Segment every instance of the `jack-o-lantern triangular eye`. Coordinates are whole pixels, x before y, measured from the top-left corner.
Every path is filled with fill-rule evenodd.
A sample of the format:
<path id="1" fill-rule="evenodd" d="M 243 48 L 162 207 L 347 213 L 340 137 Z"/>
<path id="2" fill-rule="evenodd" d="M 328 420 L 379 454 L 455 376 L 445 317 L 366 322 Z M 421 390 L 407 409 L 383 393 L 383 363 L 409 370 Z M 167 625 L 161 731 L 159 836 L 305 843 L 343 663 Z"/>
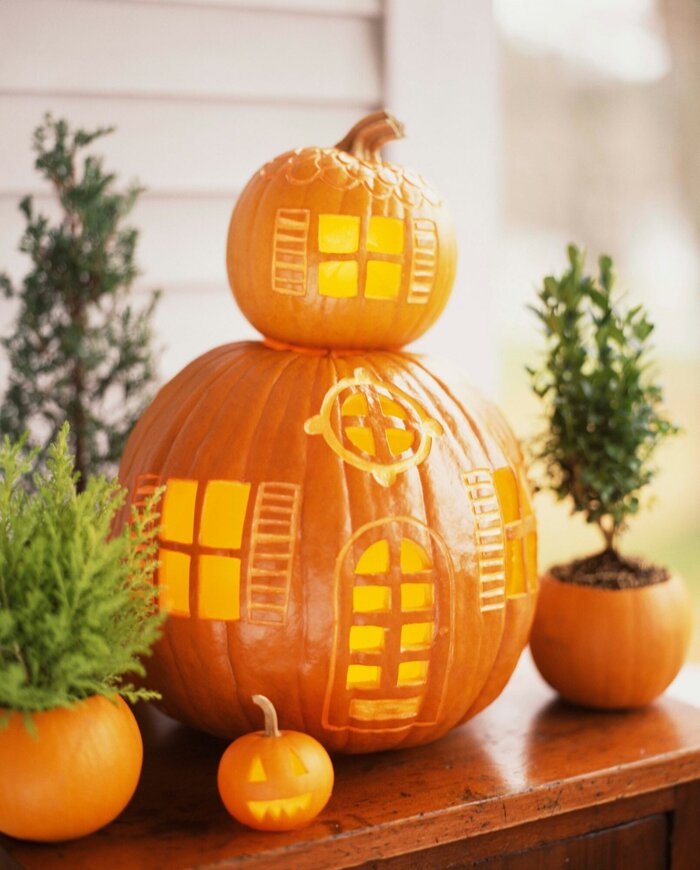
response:
<path id="1" fill-rule="evenodd" d="M 302 760 L 299 756 L 294 750 L 290 749 L 290 753 L 292 764 L 293 771 L 297 775 L 304 775 L 308 773 L 308 771 L 304 764 Z"/>
<path id="2" fill-rule="evenodd" d="M 267 779 L 260 756 L 255 756 L 252 762 L 248 778 L 249 782 L 265 782 Z"/>

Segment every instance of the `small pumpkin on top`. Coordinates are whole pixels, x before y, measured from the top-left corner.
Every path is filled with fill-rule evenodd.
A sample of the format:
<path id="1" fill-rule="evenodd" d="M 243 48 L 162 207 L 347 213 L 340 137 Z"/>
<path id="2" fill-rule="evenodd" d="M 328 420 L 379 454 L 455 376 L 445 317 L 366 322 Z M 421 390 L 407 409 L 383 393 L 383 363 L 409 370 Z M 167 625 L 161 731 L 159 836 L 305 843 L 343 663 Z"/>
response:
<path id="1" fill-rule="evenodd" d="M 360 120 L 334 147 L 307 147 L 288 152 L 267 163 L 252 177 L 236 203 L 229 228 L 227 256 L 229 278 L 237 303 L 250 322 L 268 338 L 296 345 L 347 348 L 398 348 L 422 335 L 440 315 L 451 292 L 456 266 L 456 245 L 453 224 L 441 199 L 417 173 L 382 159 L 380 149 L 386 142 L 403 137 L 403 126 L 386 111 L 378 111 Z"/>
<path id="2" fill-rule="evenodd" d="M 266 831 L 290 830 L 306 824 L 318 815 L 329 800 L 334 782 L 333 766 L 326 750 L 314 738 L 300 732 L 279 730 L 275 708 L 269 699 L 261 695 L 254 695 L 252 699 L 265 713 L 265 730 L 241 736 L 229 746 L 222 757 L 218 772 L 218 787 L 223 802 L 230 814 L 247 826 Z"/>

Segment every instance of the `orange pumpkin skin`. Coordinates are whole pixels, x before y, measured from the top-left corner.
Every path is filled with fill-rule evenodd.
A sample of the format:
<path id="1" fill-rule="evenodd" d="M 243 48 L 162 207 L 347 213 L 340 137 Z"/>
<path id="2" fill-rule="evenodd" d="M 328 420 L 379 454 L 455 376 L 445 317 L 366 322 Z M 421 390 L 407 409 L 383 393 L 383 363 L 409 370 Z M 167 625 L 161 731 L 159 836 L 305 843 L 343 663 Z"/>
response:
<path id="1" fill-rule="evenodd" d="M 257 830 L 272 831 L 292 830 L 307 824 L 325 807 L 331 795 L 334 782 L 334 769 L 325 748 L 309 735 L 294 731 L 277 731 L 275 722 L 275 734 L 259 731 L 240 737 L 227 748 L 219 764 L 217 780 L 220 796 L 229 813 L 242 823 Z"/>
<path id="2" fill-rule="evenodd" d="M 664 691 L 680 670 L 688 651 L 691 629 L 690 605 L 687 590 L 680 576 L 672 575 L 668 581 L 643 587 L 613 590 L 563 582 L 547 574 L 542 581 L 530 643 L 534 660 L 544 679 L 566 699 L 585 706 L 607 709 L 619 709 L 639 707 L 647 704 Z"/>
<path id="3" fill-rule="evenodd" d="M 27 732 L 21 713 L 11 712 L 7 728 L 0 731 L 0 832 L 17 838 L 50 842 L 63 841 L 90 834 L 112 821 L 125 807 L 133 795 L 140 775 L 143 751 L 140 732 L 131 710 L 120 697 L 114 703 L 101 696 L 93 696 L 71 708 L 58 708 L 32 715 L 37 735 L 36 740 Z"/>
<path id="4" fill-rule="evenodd" d="M 256 712 L 247 698 L 261 692 L 272 700 L 286 726 L 312 735 L 331 751 L 364 752 L 422 744 L 435 739 L 467 717 L 484 690 L 493 698 L 507 680 L 524 645 L 536 589 L 535 526 L 516 441 L 496 411 L 484 401 L 470 405 L 450 383 L 433 375 L 422 358 L 396 352 L 338 353 L 277 350 L 252 342 L 221 346 L 193 362 L 161 391 L 132 432 L 119 473 L 136 503 L 150 486 L 168 484 L 163 506 L 159 578 L 162 604 L 171 613 L 148 667 L 150 685 L 162 692 L 165 711 L 196 727 L 229 739 L 254 727 Z M 507 621 L 517 629 L 511 639 L 503 638 Z M 525 614 L 516 625 L 510 613 Z"/>
<path id="5" fill-rule="evenodd" d="M 227 254 L 229 280 L 237 302 L 247 319 L 267 337 L 296 345 L 347 348 L 397 348 L 421 336 L 442 312 L 451 291 L 456 267 L 456 246 L 453 225 L 441 200 L 418 175 L 381 159 L 379 149 L 383 143 L 402 134 L 400 125 L 383 111 L 365 118 L 334 148 L 306 148 L 285 153 L 268 163 L 254 175 L 236 202 L 229 228 Z M 336 269 L 344 270 L 345 281 L 333 276 Z"/>

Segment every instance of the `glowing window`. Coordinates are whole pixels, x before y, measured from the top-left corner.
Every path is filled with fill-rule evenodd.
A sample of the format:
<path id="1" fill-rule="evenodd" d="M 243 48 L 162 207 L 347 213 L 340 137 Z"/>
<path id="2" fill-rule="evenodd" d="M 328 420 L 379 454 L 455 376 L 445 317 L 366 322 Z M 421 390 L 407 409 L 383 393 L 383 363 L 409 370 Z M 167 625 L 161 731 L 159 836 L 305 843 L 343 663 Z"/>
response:
<path id="1" fill-rule="evenodd" d="M 243 528 L 250 491 L 250 484 L 233 481 L 214 481 L 207 483 L 203 504 L 199 535 L 199 543 L 205 546 L 238 549 L 241 545 Z"/>
<path id="2" fill-rule="evenodd" d="M 319 218 L 318 241 L 319 251 L 326 253 L 352 253 L 357 251 L 359 247 L 360 218 L 355 216 L 328 214 L 320 214 Z"/>
<path id="3" fill-rule="evenodd" d="M 189 594 L 190 556 L 179 552 L 161 548 L 158 555 L 159 561 L 158 577 L 159 589 L 159 601 L 160 609 L 173 615 L 190 616 Z"/>
<path id="4" fill-rule="evenodd" d="M 346 684 L 347 688 L 359 687 L 364 688 L 378 688 L 380 684 L 381 674 L 381 667 L 376 665 L 370 665 L 352 664 L 348 667 Z"/>
<path id="5" fill-rule="evenodd" d="M 162 512 L 160 530 L 160 535 L 162 539 L 180 543 L 192 543 L 196 494 L 198 485 L 197 481 L 191 480 L 169 479 L 167 483 Z"/>
<path id="6" fill-rule="evenodd" d="M 343 402 L 341 408 L 341 415 L 346 416 L 366 416 L 369 412 L 367 398 L 362 392 L 355 392 L 348 396 Z"/>
<path id="7" fill-rule="evenodd" d="M 428 668 L 428 661 L 409 661 L 399 663 L 397 683 L 398 686 L 417 685 L 422 684 L 426 681 Z"/>
<path id="8" fill-rule="evenodd" d="M 391 608 L 391 591 L 389 587 L 385 586 L 356 586 L 353 590 L 353 610 L 358 613 L 378 612 L 387 611 Z"/>
<path id="9" fill-rule="evenodd" d="M 357 448 L 363 452 L 371 456 L 376 455 L 376 446 L 373 432 L 369 427 L 359 426 L 346 426 L 345 433 L 349 441 Z"/>
<path id="10" fill-rule="evenodd" d="M 320 295 L 337 298 L 349 298 L 357 295 L 358 279 L 358 264 L 354 261 L 326 261 L 319 264 L 318 286 Z"/>
<path id="11" fill-rule="evenodd" d="M 354 652 L 365 652 L 380 651 L 384 649 L 385 641 L 385 629 L 380 626 L 360 625 L 351 626 L 349 642 L 350 650 Z"/>
<path id="12" fill-rule="evenodd" d="M 421 623 L 407 623 L 402 626 L 401 631 L 401 651 L 423 649 L 432 645 L 434 622 L 423 622 Z"/>
<path id="13" fill-rule="evenodd" d="M 433 585 L 429 583 L 401 583 L 401 609 L 404 611 L 422 610 L 431 607 L 433 603 Z"/>
<path id="14" fill-rule="evenodd" d="M 385 435 L 389 449 L 393 456 L 398 456 L 413 446 L 415 439 L 415 434 L 413 431 L 393 428 L 386 428 Z"/>
<path id="15" fill-rule="evenodd" d="M 405 420 L 408 416 L 406 409 L 396 401 L 384 396 L 380 395 L 379 398 L 380 407 L 382 412 L 385 416 L 390 416 Z"/>
<path id="16" fill-rule="evenodd" d="M 389 569 L 390 556 L 389 553 L 389 545 L 387 539 L 382 539 L 372 544 L 364 550 L 356 566 L 355 573 L 366 575 L 373 575 L 386 573 Z"/>
<path id="17" fill-rule="evenodd" d="M 400 292 L 402 267 L 400 263 L 396 263 L 377 260 L 370 260 L 367 264 L 365 291 L 365 298 L 380 300 L 395 300 Z"/>
<path id="18" fill-rule="evenodd" d="M 200 618 L 222 620 L 238 620 L 240 615 L 240 574 L 241 562 L 239 558 L 211 555 L 202 555 L 199 559 L 199 589 L 198 610 Z"/>
<path id="19" fill-rule="evenodd" d="M 404 225 L 402 219 L 378 216 L 371 216 L 369 222 L 367 244 L 368 251 L 392 254 L 401 254 L 404 250 Z"/>
<path id="20" fill-rule="evenodd" d="M 432 561 L 424 549 L 417 543 L 409 539 L 405 538 L 401 540 L 400 553 L 400 558 L 401 572 L 405 574 L 419 573 L 427 571 L 432 568 Z"/>

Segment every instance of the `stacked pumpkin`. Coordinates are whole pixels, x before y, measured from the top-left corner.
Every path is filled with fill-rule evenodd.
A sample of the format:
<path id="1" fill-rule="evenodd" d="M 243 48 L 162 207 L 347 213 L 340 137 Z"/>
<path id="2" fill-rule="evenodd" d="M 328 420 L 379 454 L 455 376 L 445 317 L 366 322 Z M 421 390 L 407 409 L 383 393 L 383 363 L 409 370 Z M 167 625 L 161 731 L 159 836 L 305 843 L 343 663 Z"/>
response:
<path id="1" fill-rule="evenodd" d="M 133 431 L 119 473 L 136 506 L 158 485 L 163 485 L 158 578 L 160 605 L 170 614 L 149 668 L 149 684 L 162 693 L 164 710 L 184 722 L 227 738 L 256 728 L 259 712 L 251 696 L 267 695 L 286 727 L 311 734 L 332 751 L 365 752 L 417 745 L 434 740 L 490 703 L 505 685 L 528 638 L 536 592 L 536 531 L 520 448 L 498 410 L 465 385 L 461 378 L 399 348 L 426 331 L 442 311 L 453 284 L 456 254 L 453 227 L 441 199 L 418 175 L 381 159 L 380 146 L 402 135 L 401 125 L 383 111 L 361 120 L 335 148 L 305 148 L 282 155 L 256 172 L 234 208 L 228 239 L 228 272 L 235 299 L 265 340 L 224 345 L 195 360 L 162 389 Z"/>

